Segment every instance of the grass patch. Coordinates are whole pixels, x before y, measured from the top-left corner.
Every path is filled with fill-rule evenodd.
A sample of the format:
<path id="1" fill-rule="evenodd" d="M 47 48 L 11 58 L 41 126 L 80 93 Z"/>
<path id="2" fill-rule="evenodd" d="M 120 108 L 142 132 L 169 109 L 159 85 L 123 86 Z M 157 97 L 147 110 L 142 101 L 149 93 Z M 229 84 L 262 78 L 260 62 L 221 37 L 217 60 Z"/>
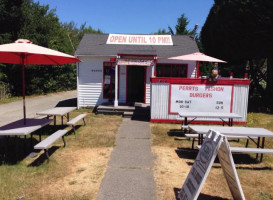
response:
<path id="1" fill-rule="evenodd" d="M 180 129 L 181 125 L 177 124 L 168 124 L 154 123 L 151 124 L 152 140 L 152 150 L 156 157 L 154 169 L 154 174 L 157 190 L 157 199 L 161 200 L 166 199 L 175 199 L 174 189 L 181 188 L 197 155 L 198 151 L 191 149 L 192 141 L 185 138 L 183 133 Z M 238 174 L 246 199 L 261 199 L 272 199 L 273 193 L 273 181 L 273 156 L 270 154 L 264 154 L 264 158 L 262 164 L 255 160 L 256 155 L 254 154 L 249 155 L 243 154 L 235 154 L 233 155 Z M 218 199 L 231 199 L 232 197 L 230 193 L 221 168 L 220 164 L 215 162 L 210 173 L 201 192 L 208 198 Z M 261 127 L 273 131 L 273 115 L 258 113 L 248 113 L 248 127 Z M 247 140 L 241 139 L 240 142 L 234 141 L 230 141 L 230 146 L 244 146 L 246 141 Z M 265 148 L 273 148 L 273 138 L 266 138 Z M 251 141 L 249 147 L 256 147 Z"/>
<path id="2" fill-rule="evenodd" d="M 23 153 L 23 142 L 19 142 L 18 148 L 19 150 L 19 162 L 15 164 L 12 162 L 0 165 L 0 199 L 17 199 L 18 196 L 24 196 L 25 199 L 95 199 L 101 180 L 106 169 L 109 158 L 114 145 L 117 132 L 122 120 L 121 116 L 99 115 L 94 115 L 91 110 L 77 110 L 71 113 L 70 117 L 71 119 L 81 113 L 87 113 L 86 120 L 86 127 L 80 121 L 76 127 L 76 135 L 71 131 L 71 127 L 63 127 L 69 130 L 69 135 L 65 137 L 67 146 L 63 149 L 63 143 L 61 139 L 55 142 L 49 150 L 51 152 L 49 164 L 44 158 L 43 151 L 39 152 L 38 156 L 34 158 L 25 158 L 26 154 Z M 50 126 L 39 131 L 42 133 L 42 140 L 55 131 L 54 127 Z M 33 145 L 38 142 L 39 136 L 34 134 Z M 11 138 L 9 150 L 13 150 L 14 146 L 12 146 L 13 138 Z M 60 124 L 60 120 L 57 116 L 57 124 Z M 9 156 L 15 156 L 11 152 Z M 58 129 L 62 128 L 60 125 Z"/>

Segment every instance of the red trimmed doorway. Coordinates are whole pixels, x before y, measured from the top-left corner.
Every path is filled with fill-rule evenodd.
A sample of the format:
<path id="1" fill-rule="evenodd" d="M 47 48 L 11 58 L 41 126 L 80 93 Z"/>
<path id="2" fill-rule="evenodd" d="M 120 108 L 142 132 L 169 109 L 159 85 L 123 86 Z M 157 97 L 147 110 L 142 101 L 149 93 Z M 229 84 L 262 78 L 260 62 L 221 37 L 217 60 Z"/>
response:
<path id="1" fill-rule="evenodd" d="M 127 66 L 127 104 L 133 104 L 136 102 L 145 103 L 145 86 L 146 81 L 145 79 L 146 67 L 142 66 Z"/>

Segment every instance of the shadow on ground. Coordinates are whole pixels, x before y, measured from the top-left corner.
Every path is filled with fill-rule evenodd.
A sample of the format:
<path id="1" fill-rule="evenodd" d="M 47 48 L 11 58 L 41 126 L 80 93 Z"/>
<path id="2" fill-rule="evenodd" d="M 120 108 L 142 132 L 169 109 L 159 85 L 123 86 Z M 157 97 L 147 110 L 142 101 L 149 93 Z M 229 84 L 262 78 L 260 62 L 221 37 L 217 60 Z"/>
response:
<path id="1" fill-rule="evenodd" d="M 228 199 L 215 196 L 208 195 L 206 194 L 200 193 L 198 199 L 199 200 L 209 200 L 207 199 L 212 200 L 230 200 Z M 180 200 L 178 197 L 179 191 L 180 193 L 180 188 L 174 188 L 173 191 L 174 189 L 175 198 L 176 200 Z"/>
<path id="2" fill-rule="evenodd" d="M 65 128 L 66 126 L 57 125 L 55 126 L 51 125 L 42 128 L 34 132 L 32 139 L 29 135 L 26 139 L 23 137 L 4 137 L 0 138 L 0 165 L 5 164 L 10 165 L 14 165 L 23 160 L 27 157 L 34 157 L 38 155 L 39 150 L 34 150 L 33 148 L 36 144 L 40 142 L 40 134 L 42 137 L 46 137 L 58 130 Z M 43 158 L 44 157 L 40 158 L 32 164 L 29 165 L 31 166 L 38 166 L 38 163 L 42 164 Z M 49 150 L 50 155 L 56 151 L 56 146 L 55 148 Z M 73 130 L 71 129 L 70 129 L 67 134 L 68 135 L 74 134 Z M 74 129 L 78 129 L 80 126 L 76 125 Z"/>
<path id="3" fill-rule="evenodd" d="M 178 147 L 175 151 L 177 154 L 179 158 L 190 159 L 195 160 L 199 151 L 200 150 L 195 149 L 187 148 Z M 254 158 L 247 154 L 231 154 L 233 155 L 233 159 L 235 164 L 257 164 L 261 162 L 255 158 Z M 215 163 L 220 163 L 218 158 L 217 156 L 214 162 Z M 186 162 L 190 165 L 191 162 Z M 194 162 L 193 160 L 192 164 Z"/>
<path id="4" fill-rule="evenodd" d="M 183 130 L 179 129 L 171 129 L 171 130 L 167 132 L 168 136 L 174 136 L 181 137 L 185 137 L 185 132 Z"/>
<path id="5" fill-rule="evenodd" d="M 68 99 L 61 101 L 59 101 L 55 107 L 77 107 L 77 98 L 70 98 L 72 99 Z"/>
<path id="6" fill-rule="evenodd" d="M 30 167 L 37 167 L 44 163 L 44 162 L 48 162 L 47 157 L 45 153 L 42 153 L 40 156 L 27 166 Z M 50 158 L 50 157 L 56 150 L 60 148 L 59 146 L 53 146 L 49 149 L 48 150 L 49 160 Z"/>

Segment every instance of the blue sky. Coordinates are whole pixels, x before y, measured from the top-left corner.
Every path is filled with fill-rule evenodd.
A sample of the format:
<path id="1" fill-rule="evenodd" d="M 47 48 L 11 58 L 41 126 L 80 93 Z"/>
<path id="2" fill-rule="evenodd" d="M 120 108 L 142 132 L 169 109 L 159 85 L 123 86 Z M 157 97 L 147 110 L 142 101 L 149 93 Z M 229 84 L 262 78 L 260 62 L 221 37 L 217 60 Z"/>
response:
<path id="1" fill-rule="evenodd" d="M 92 26 L 92 28 L 96 29 L 100 28 L 104 33 L 117 33 L 140 34 L 150 34 L 157 31 L 160 28 L 164 28 L 167 30 L 168 25 L 174 29 L 177 22 L 177 18 L 180 17 L 183 12 L 190 21 L 187 29 L 193 29 L 195 24 L 199 24 L 198 32 L 200 32 L 202 27 L 206 20 L 206 18 L 214 2 L 213 0 L 114 0 L 39 0 L 41 5 L 48 4 L 51 9 L 56 9 L 56 13 L 61 22 L 67 22 L 74 21 L 79 26 L 86 22 L 87 26 Z M 38 2 L 38 0 L 33 1 Z"/>

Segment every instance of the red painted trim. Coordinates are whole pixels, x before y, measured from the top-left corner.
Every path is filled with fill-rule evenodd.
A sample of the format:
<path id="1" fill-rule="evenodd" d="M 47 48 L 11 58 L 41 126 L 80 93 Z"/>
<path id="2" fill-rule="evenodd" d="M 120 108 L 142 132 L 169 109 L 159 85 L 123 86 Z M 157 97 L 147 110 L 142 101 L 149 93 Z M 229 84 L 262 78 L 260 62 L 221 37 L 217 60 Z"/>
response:
<path id="1" fill-rule="evenodd" d="M 150 119 L 150 122 L 155 123 L 177 123 L 181 124 L 183 120 L 167 119 Z M 197 121 L 194 121 L 190 124 L 216 124 L 221 125 L 224 123 L 221 121 L 201 121 L 195 120 Z M 232 123 L 235 125 L 241 125 L 239 124 L 243 125 L 248 123 L 245 121 L 237 121 Z"/>
<path id="2" fill-rule="evenodd" d="M 250 80 L 248 79 L 237 79 L 221 78 L 216 81 L 217 82 L 210 81 L 206 79 L 187 78 L 167 77 L 151 77 L 150 79 L 151 83 L 161 83 L 180 84 L 187 84 L 192 85 L 201 84 L 206 85 L 204 84 L 211 85 L 236 85 L 234 84 L 243 85 L 248 85 L 250 84 Z"/>
<path id="3" fill-rule="evenodd" d="M 157 55 L 147 55 L 133 54 L 116 54 L 119 56 L 130 56 L 143 57 L 157 57 Z"/>
<path id="4" fill-rule="evenodd" d="M 234 88 L 234 84 L 232 87 L 231 98 L 231 100 L 230 113 L 232 113 L 233 102 Z"/>
<path id="5" fill-rule="evenodd" d="M 114 100 L 112 97 L 113 97 L 112 90 L 112 84 L 116 84 L 114 83 L 112 83 L 112 75 L 110 78 L 110 90 L 111 94 L 110 92 L 110 97 L 108 98 L 105 97 L 104 89 L 105 83 L 105 73 L 104 71 L 105 63 L 109 63 L 113 64 L 115 62 L 103 62 L 103 86 L 102 91 L 103 89 L 102 93 L 103 91 L 103 99 L 112 99 Z M 120 72 L 120 68 L 118 65 L 118 100 L 119 98 L 119 86 Z"/>

